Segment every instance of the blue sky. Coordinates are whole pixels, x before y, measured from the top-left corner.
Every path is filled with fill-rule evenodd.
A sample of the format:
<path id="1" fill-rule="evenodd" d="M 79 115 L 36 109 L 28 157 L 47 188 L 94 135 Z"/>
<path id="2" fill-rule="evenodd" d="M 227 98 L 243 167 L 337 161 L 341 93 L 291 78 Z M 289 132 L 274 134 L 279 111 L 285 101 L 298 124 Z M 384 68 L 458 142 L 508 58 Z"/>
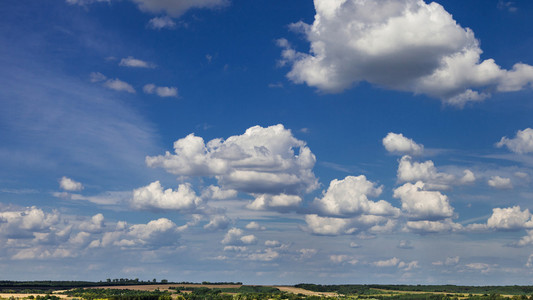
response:
<path id="1" fill-rule="evenodd" d="M 242 281 L 249 284 L 296 283 L 530 284 L 533 273 L 533 126 L 532 122 L 533 38 L 530 33 L 533 4 L 528 1 L 391 1 L 369 2 L 352 0 L 268 1 L 55 0 L 51 1 L 3 1 L 0 5 L 0 165 L 0 278 L 15 280 L 53 279 L 101 280 L 107 278 L 167 279 L 174 281 Z"/>

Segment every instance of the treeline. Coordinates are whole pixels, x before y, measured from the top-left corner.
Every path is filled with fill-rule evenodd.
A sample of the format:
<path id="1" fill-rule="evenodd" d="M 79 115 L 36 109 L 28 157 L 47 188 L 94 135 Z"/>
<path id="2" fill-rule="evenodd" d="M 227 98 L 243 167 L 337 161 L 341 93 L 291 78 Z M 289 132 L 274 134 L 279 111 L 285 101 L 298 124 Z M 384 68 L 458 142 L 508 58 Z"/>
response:
<path id="1" fill-rule="evenodd" d="M 167 291 L 161 291 L 157 290 L 153 291 L 146 291 L 123 289 L 96 289 L 78 288 L 64 292 L 67 296 L 71 297 L 82 298 L 86 300 L 100 299 L 119 300 L 171 300 L 171 293 Z"/>
<path id="2" fill-rule="evenodd" d="M 526 295 L 533 294 L 533 286 L 520 286 L 516 285 L 512 286 L 467 286 L 445 285 L 377 285 L 373 284 L 369 285 L 328 285 L 306 284 L 297 284 L 295 287 L 303 288 L 309 290 L 319 292 L 335 292 L 346 295 L 354 294 L 365 295 L 373 295 L 383 293 L 383 290 L 396 291 L 406 291 L 435 293 L 433 292 L 444 293 L 474 294 L 491 295 Z"/>
<path id="3" fill-rule="evenodd" d="M 369 287 L 374 288 L 390 290 L 410 291 L 429 292 L 456 293 L 497 295 L 497 294 L 504 295 L 524 295 L 533 293 L 533 286 L 520 286 L 516 285 L 510 286 L 468 286 L 446 285 L 369 285 Z"/>
<path id="4" fill-rule="evenodd" d="M 35 293 L 48 293 L 57 290 L 87 287 L 105 286 L 124 285 L 139 285 L 162 284 L 170 283 L 165 278 L 158 282 L 156 279 L 144 281 L 137 278 L 133 279 L 123 278 L 117 278 L 113 279 L 109 278 L 104 281 L 93 282 L 87 281 L 0 281 L 0 292 L 11 292 L 18 293 L 22 292 Z"/>

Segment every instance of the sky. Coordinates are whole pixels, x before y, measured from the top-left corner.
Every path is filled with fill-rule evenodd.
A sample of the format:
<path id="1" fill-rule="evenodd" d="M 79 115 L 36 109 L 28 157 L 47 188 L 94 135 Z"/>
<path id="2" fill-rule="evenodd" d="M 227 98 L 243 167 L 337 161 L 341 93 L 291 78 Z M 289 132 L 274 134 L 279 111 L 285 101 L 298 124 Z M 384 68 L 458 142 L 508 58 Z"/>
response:
<path id="1" fill-rule="evenodd" d="M 533 35 L 533 1 L 316 0 L 312 1 L 175 0 L 4 0 L 0 4 L 0 280 L 103 280 L 110 278 L 166 279 L 170 281 L 240 281 L 246 284 L 363 283 L 504 285 L 533 283 Z"/>

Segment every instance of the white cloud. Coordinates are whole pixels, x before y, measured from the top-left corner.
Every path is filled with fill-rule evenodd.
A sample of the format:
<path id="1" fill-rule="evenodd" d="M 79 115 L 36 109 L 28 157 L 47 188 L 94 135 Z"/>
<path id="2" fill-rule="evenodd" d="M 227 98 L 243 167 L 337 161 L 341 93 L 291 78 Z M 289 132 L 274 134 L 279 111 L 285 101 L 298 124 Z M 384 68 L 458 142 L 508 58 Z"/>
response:
<path id="1" fill-rule="evenodd" d="M 144 246 L 155 247 L 173 245 L 178 244 L 180 236 L 179 230 L 176 224 L 170 220 L 165 218 L 161 218 L 159 219 L 150 221 L 146 224 L 137 224 L 130 226 L 125 238 L 115 242 L 115 245 L 130 247 L 131 246 Z"/>
<path id="2" fill-rule="evenodd" d="M 253 230 L 266 230 L 266 227 L 264 226 L 260 226 L 257 222 L 253 221 L 249 223 L 245 226 L 246 229 Z"/>
<path id="3" fill-rule="evenodd" d="M 354 0 L 315 0 L 316 13 L 313 24 L 309 25 L 301 22 L 292 25 L 293 29 L 302 31 L 310 43 L 310 54 L 293 50 L 285 39 L 277 43 L 283 48 L 281 65 L 290 63 L 292 67 L 287 77 L 295 83 L 305 83 L 320 90 L 333 93 L 340 92 L 361 81 L 366 81 L 385 88 L 422 94 L 443 99 L 445 103 L 458 106 L 474 101 L 480 101 L 489 96 L 486 90 L 507 91 L 517 91 L 532 85 L 533 77 L 533 67 L 520 63 L 515 64 L 511 70 L 503 70 L 491 59 L 480 61 L 481 50 L 472 30 L 468 28 L 462 28 L 442 6 L 434 2 L 427 4 L 421 0 L 358 1 Z"/>
<path id="4" fill-rule="evenodd" d="M 169 17 L 168 16 L 165 16 L 161 17 L 155 17 L 150 20 L 148 24 L 148 27 L 157 30 L 165 28 L 172 29 L 176 27 L 176 23 Z"/>
<path id="5" fill-rule="evenodd" d="M 495 146 L 500 147 L 506 146 L 510 151 L 521 154 L 533 152 L 533 128 L 527 128 L 523 130 L 518 130 L 515 137 L 510 139 L 506 137 L 502 137 L 500 141 Z"/>
<path id="6" fill-rule="evenodd" d="M 3 236 L 14 239 L 25 238 L 33 238 L 35 232 L 49 232 L 53 226 L 59 223 L 60 217 L 57 212 L 47 213 L 40 209 L 35 207 L 30 207 L 23 210 L 7 211 L 0 212 L 0 235 Z"/>
<path id="7" fill-rule="evenodd" d="M 134 88 L 128 83 L 124 82 L 117 78 L 113 79 L 109 79 L 103 83 L 103 86 L 110 89 L 118 91 L 124 91 L 130 93 L 134 93 L 136 92 Z"/>
<path id="8" fill-rule="evenodd" d="M 253 235 L 249 235 L 243 236 L 243 232 L 241 229 L 237 228 L 233 228 L 229 229 L 221 243 L 225 245 L 236 246 L 242 245 L 247 244 L 245 245 L 253 244 L 257 243 L 257 238 Z"/>
<path id="9" fill-rule="evenodd" d="M 459 182 L 462 184 L 468 184 L 473 183 L 476 179 L 475 174 L 470 170 L 467 169 L 463 171 L 464 175 L 464 176 L 460 178 Z"/>
<path id="10" fill-rule="evenodd" d="M 499 230 L 508 230 L 529 229 L 533 228 L 533 215 L 526 208 L 523 212 L 519 205 L 511 207 L 505 208 L 493 208 L 493 213 L 488 219 L 486 224 L 470 224 L 467 229 L 476 230 L 492 229 Z"/>
<path id="11" fill-rule="evenodd" d="M 297 207 L 302 201 L 301 197 L 296 195 L 287 195 L 282 193 L 278 195 L 273 195 L 263 194 L 256 197 L 254 201 L 247 205 L 247 208 L 254 210 L 262 210 L 270 208 L 273 209 L 284 210 Z"/>
<path id="12" fill-rule="evenodd" d="M 135 58 L 131 56 L 130 56 L 126 58 L 122 58 L 120 62 L 119 61 L 119 66 L 131 67 L 138 68 L 156 68 L 155 64 L 138 59 Z"/>
<path id="13" fill-rule="evenodd" d="M 322 198 L 315 199 L 314 203 L 323 213 L 331 215 L 360 215 L 364 214 L 373 215 L 399 215 L 399 209 L 395 208 L 389 203 L 383 200 L 375 202 L 368 199 L 368 196 L 379 196 L 382 191 L 382 187 L 376 187 L 375 183 L 368 181 L 364 175 L 356 176 L 348 176 L 342 180 L 333 179 Z"/>
<path id="14" fill-rule="evenodd" d="M 178 1 L 158 0 L 130 0 L 136 3 L 141 11 L 157 14 L 158 13 L 164 13 L 170 16 L 174 17 L 178 17 L 185 13 L 188 9 L 200 8 L 211 9 L 225 6 L 229 4 L 229 0 L 182 0 Z"/>
<path id="15" fill-rule="evenodd" d="M 268 240 L 264 242 L 265 246 L 270 247 L 277 247 L 281 245 L 281 243 L 279 241 L 275 240 Z"/>
<path id="16" fill-rule="evenodd" d="M 472 270 L 478 270 L 482 272 L 482 273 L 486 273 L 490 271 L 491 267 L 489 264 L 483 263 L 470 263 L 465 265 L 468 268 Z"/>
<path id="17" fill-rule="evenodd" d="M 59 181 L 60 188 L 67 191 L 79 191 L 83 189 L 83 185 L 79 182 L 77 182 L 67 177 L 63 176 Z"/>
<path id="18" fill-rule="evenodd" d="M 224 190 L 217 186 L 211 185 L 210 186 L 203 190 L 202 193 L 202 198 L 204 199 L 217 200 L 222 200 L 236 197 L 238 193 L 236 190 Z"/>
<path id="19" fill-rule="evenodd" d="M 421 163 L 417 162 L 413 162 L 411 156 L 405 155 L 400 160 L 397 173 L 398 181 L 401 182 L 409 182 L 424 181 L 430 188 L 445 189 L 457 179 L 454 175 L 441 172 L 438 171 L 433 162 L 434 161 L 429 160 Z M 465 177 L 463 177 L 458 181 L 468 183 L 472 178 L 473 174 L 470 170 L 466 170 L 471 173 L 465 173 Z"/>
<path id="20" fill-rule="evenodd" d="M 394 257 L 392 258 L 387 260 L 383 260 L 377 261 L 373 263 L 375 266 L 382 267 L 389 267 L 396 266 L 400 263 L 400 259 L 396 258 L 398 257 Z"/>
<path id="21" fill-rule="evenodd" d="M 396 267 L 405 271 L 408 271 L 418 267 L 418 261 L 405 262 L 395 257 L 392 258 L 387 260 L 382 260 L 374 262 L 373 265 L 377 266 L 378 267 Z"/>
<path id="22" fill-rule="evenodd" d="M 310 215 L 306 215 L 305 220 L 307 224 L 307 230 L 314 234 L 321 235 L 331 235 L 350 234 L 357 230 L 357 228 L 349 227 L 351 224 L 351 220 L 341 218 L 321 217 L 315 214 Z"/>
<path id="23" fill-rule="evenodd" d="M 459 231 L 463 229 L 463 227 L 461 224 L 455 223 L 449 218 L 445 219 L 436 221 L 423 220 L 417 221 L 410 221 L 406 222 L 405 226 L 405 230 L 412 232 L 421 234 L 434 233 L 438 233 L 454 231 Z"/>
<path id="24" fill-rule="evenodd" d="M 163 155 L 150 157 L 146 157 L 146 162 L 149 167 L 161 167 L 173 174 L 184 176 L 215 176 L 222 188 L 257 194 L 284 194 L 293 195 L 303 191 L 311 191 L 318 187 L 318 182 L 312 170 L 316 160 L 314 155 L 303 141 L 294 138 L 291 132 L 280 124 L 265 128 L 258 126 L 251 127 L 242 135 L 229 137 L 225 140 L 221 139 L 214 139 L 205 144 L 203 139 L 192 134 L 178 140 L 174 144 L 174 154 L 167 152 Z"/>
<path id="25" fill-rule="evenodd" d="M 316 249 L 304 248 L 305 249 L 300 249 L 298 252 L 300 253 L 300 257 L 299 255 L 298 259 L 308 259 L 312 257 L 318 252 Z"/>
<path id="26" fill-rule="evenodd" d="M 459 263 L 460 257 L 458 256 L 454 256 L 456 257 L 448 257 L 443 261 L 438 261 L 432 262 L 433 265 L 442 266 L 442 265 L 449 266 L 453 266 L 458 264 Z"/>
<path id="27" fill-rule="evenodd" d="M 83 222 L 79 224 L 79 229 L 85 232 L 95 233 L 99 233 L 103 231 L 105 227 L 103 214 L 100 213 L 95 215 L 90 219 L 90 221 Z"/>
<path id="28" fill-rule="evenodd" d="M 529 268 L 533 267 L 533 254 L 530 254 L 526 263 L 525 266 Z"/>
<path id="29" fill-rule="evenodd" d="M 153 84 L 147 84 L 143 87 L 143 91 L 147 94 L 154 94 L 154 93 L 160 97 L 178 97 L 178 89 L 175 87 L 165 87 L 157 86 Z"/>
<path id="30" fill-rule="evenodd" d="M 250 260 L 257 261 L 271 261 L 276 259 L 280 256 L 278 252 L 272 249 L 268 248 L 266 250 L 255 253 L 250 254 L 247 258 Z"/>
<path id="31" fill-rule="evenodd" d="M 346 255 L 330 255 L 329 257 L 331 262 L 338 264 L 344 263 L 348 263 L 352 265 L 354 265 L 358 263 L 358 260 L 350 256 Z"/>
<path id="32" fill-rule="evenodd" d="M 424 146 L 413 141 L 413 140 L 403 136 L 403 134 L 398 134 L 389 132 L 385 138 L 383 138 L 382 142 L 384 146 L 388 152 L 405 154 L 418 155 L 423 154 Z"/>
<path id="33" fill-rule="evenodd" d="M 453 209 L 450 205 L 447 196 L 437 191 L 428 191 L 424 190 L 425 184 L 419 181 L 414 184 L 407 183 L 395 189 L 393 196 L 400 199 L 402 203 L 402 210 L 406 213 L 409 218 L 417 220 L 429 220 L 433 221 L 445 219 L 453 216 Z"/>
<path id="34" fill-rule="evenodd" d="M 221 215 L 215 215 L 217 216 L 212 216 L 209 223 L 204 226 L 204 229 L 213 230 L 226 229 L 231 222 L 231 221 L 227 216 Z"/>
<path id="35" fill-rule="evenodd" d="M 505 178 L 498 176 L 491 176 L 487 183 L 490 186 L 497 189 L 512 189 L 513 187 L 512 183 L 510 178 Z"/>
<path id="36" fill-rule="evenodd" d="M 201 198 L 196 195 L 196 194 L 189 184 L 180 184 L 177 190 L 168 189 L 164 190 L 158 180 L 146 186 L 133 190 L 133 197 L 131 201 L 132 208 L 146 210 L 193 210 L 199 206 L 202 202 Z"/>

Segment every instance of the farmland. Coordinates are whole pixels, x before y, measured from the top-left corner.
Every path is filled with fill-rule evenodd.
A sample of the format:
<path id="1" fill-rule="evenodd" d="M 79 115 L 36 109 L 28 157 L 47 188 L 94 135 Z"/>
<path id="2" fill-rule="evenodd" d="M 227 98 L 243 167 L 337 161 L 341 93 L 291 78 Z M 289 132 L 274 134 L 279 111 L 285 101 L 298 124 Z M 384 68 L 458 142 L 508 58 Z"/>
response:
<path id="1" fill-rule="evenodd" d="M 0 285 L 0 299 L 71 300 L 75 299 L 94 300 L 98 299 L 121 300 L 151 300 L 204 299 L 220 299 L 224 300 L 237 299 L 354 299 L 389 300 L 458 300 L 462 299 L 481 300 L 524 300 L 533 299 L 533 286 L 466 286 L 444 285 L 361 285 L 354 284 L 334 285 L 300 284 L 292 286 L 288 285 L 244 285 L 240 283 L 194 283 L 186 282 L 176 283 L 168 282 L 162 283 L 129 281 L 113 285 L 114 282 L 68 282 L 64 281 L 24 282 L 2 281 Z"/>

